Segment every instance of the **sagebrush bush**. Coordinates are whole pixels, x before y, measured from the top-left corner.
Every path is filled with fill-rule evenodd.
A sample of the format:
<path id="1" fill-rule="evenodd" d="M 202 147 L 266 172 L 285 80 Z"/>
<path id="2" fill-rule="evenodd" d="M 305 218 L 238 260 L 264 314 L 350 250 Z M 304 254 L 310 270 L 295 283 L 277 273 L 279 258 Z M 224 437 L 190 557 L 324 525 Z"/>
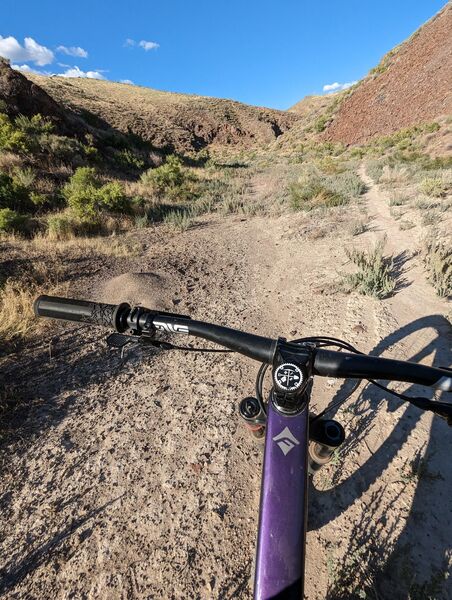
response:
<path id="1" fill-rule="evenodd" d="M 439 198 L 444 197 L 447 193 L 449 187 L 447 181 L 441 177 L 427 177 L 423 179 L 420 186 L 422 192 L 428 196 Z"/>
<path id="2" fill-rule="evenodd" d="M 0 232 L 6 233 L 10 233 L 16 231 L 20 231 L 26 218 L 20 215 L 15 211 L 9 208 L 2 208 L 0 211 Z"/>
<path id="3" fill-rule="evenodd" d="M 384 252 L 385 240 L 381 240 L 370 251 L 352 250 L 346 250 L 346 255 L 359 269 L 357 273 L 351 274 L 345 277 L 346 284 L 352 289 L 356 290 L 360 293 L 380 299 L 384 298 L 391 294 L 395 287 L 395 281 L 391 273 L 392 267 L 392 258 L 384 256 Z"/>
<path id="4" fill-rule="evenodd" d="M 122 166 L 128 168 L 139 170 L 143 169 L 145 165 L 144 160 L 134 152 L 128 148 L 124 148 L 116 153 L 115 156 L 116 161 Z"/>
<path id="5" fill-rule="evenodd" d="M 297 182 L 292 183 L 289 188 L 291 204 L 294 210 L 309 210 L 322 207 L 329 208 L 346 204 L 351 200 L 356 198 L 365 191 L 365 186 L 361 179 L 354 173 L 350 172 L 346 172 L 335 175 L 322 175 L 315 169 L 311 169 L 306 171 Z"/>
<path id="6" fill-rule="evenodd" d="M 0 208 L 8 208 L 20 212 L 26 212 L 33 209 L 32 201 L 31 203 L 29 193 L 26 187 L 23 186 L 6 173 L 0 173 Z"/>
<path id="7" fill-rule="evenodd" d="M 428 277 L 435 289 L 439 297 L 447 297 L 452 294 L 452 246 L 445 243 L 434 238 L 429 238 L 424 241 L 423 255 L 424 263 L 428 272 Z"/>
<path id="8" fill-rule="evenodd" d="M 164 218 L 164 222 L 172 226 L 180 231 L 185 231 L 193 225 L 193 220 L 189 212 L 182 210 L 174 210 L 167 213 Z"/>
<path id="9" fill-rule="evenodd" d="M 95 169 L 91 167 L 79 167 L 75 172 L 68 183 L 64 186 L 62 192 L 67 201 L 68 205 L 79 218 L 94 225 L 98 222 L 100 214 L 104 211 L 109 212 L 129 212 L 130 208 L 130 202 L 124 193 L 122 186 L 119 182 L 110 182 L 102 185 L 98 175 Z"/>
<path id="10" fill-rule="evenodd" d="M 140 180 L 142 184 L 150 189 L 152 193 L 159 197 L 166 197 L 173 200 L 183 201 L 197 196 L 199 191 L 195 185 L 196 179 L 193 173 L 183 166 L 182 161 L 174 155 L 167 156 L 166 163 L 158 167 L 150 169 L 141 175 Z"/>
<path id="11" fill-rule="evenodd" d="M 0 113 L 0 149 L 3 150 L 22 153 L 28 151 L 27 139 L 25 134 L 21 131 L 16 129 L 10 120 L 7 115 Z"/>
<path id="12" fill-rule="evenodd" d="M 366 174 L 376 183 L 378 183 L 381 176 L 383 172 L 383 168 L 385 164 L 382 160 L 369 160 L 366 165 Z"/>
<path id="13" fill-rule="evenodd" d="M 332 190 L 319 180 L 312 178 L 307 180 L 291 184 L 290 188 L 291 202 L 293 210 L 304 210 L 309 211 L 315 208 L 326 207 L 326 208 L 338 206 L 346 204 L 348 200 L 346 197 Z"/>
<path id="14" fill-rule="evenodd" d="M 52 133 L 47 133 L 40 136 L 39 141 L 40 149 L 51 155 L 56 159 L 72 163 L 77 155 L 81 155 L 83 153 L 81 145 L 78 140 L 64 136 L 62 136 Z"/>
<path id="15" fill-rule="evenodd" d="M 36 114 L 31 117 L 29 117 L 22 115 L 17 116 L 14 122 L 17 129 L 22 132 L 28 137 L 37 137 L 43 134 L 53 133 L 54 127 L 51 121 L 39 114 Z"/>
<path id="16" fill-rule="evenodd" d="M 35 182 L 36 176 L 35 172 L 30 168 L 15 168 L 13 174 L 13 181 L 24 188 L 28 189 L 32 187 L 33 183 Z"/>

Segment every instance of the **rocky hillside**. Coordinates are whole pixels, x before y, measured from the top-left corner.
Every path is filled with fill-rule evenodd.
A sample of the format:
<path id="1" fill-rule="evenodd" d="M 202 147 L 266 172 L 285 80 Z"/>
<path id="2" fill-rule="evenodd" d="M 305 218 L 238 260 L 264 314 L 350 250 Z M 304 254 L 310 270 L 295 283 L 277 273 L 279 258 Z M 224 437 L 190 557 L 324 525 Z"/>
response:
<path id="1" fill-rule="evenodd" d="M 373 137 L 389 134 L 405 127 L 420 123 L 434 120 L 440 116 L 452 113 L 452 5 L 448 3 L 438 14 L 424 25 L 404 43 L 387 54 L 382 60 L 342 103 L 324 134 L 327 139 L 348 144 L 356 144 L 365 143 Z"/>
<path id="2" fill-rule="evenodd" d="M 59 131 L 64 134 L 84 134 L 84 124 L 52 98 L 37 84 L 29 80 L 21 73 L 11 68 L 8 60 L 0 58 L 0 109 L 12 118 L 22 114 L 29 117 L 39 113 L 44 117 L 50 118 Z"/>
<path id="3" fill-rule="evenodd" d="M 269 143 L 290 129 L 298 120 L 297 114 L 246 105 L 235 101 L 158 91 L 148 88 L 118 83 L 87 79 L 67 79 L 56 77 L 51 78 L 33 75 L 29 78 L 42 88 L 57 102 L 80 116 L 88 123 L 100 129 L 107 128 L 126 134 L 132 133 L 155 147 L 180 152 L 198 150 L 210 145 L 222 146 L 235 145 L 247 147 Z"/>

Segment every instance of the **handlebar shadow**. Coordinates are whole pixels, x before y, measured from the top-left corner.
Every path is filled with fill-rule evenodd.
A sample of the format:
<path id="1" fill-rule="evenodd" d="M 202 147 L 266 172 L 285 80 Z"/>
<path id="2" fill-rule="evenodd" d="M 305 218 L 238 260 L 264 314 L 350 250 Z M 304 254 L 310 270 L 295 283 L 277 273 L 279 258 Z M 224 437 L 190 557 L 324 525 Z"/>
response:
<path id="1" fill-rule="evenodd" d="M 444 469 L 450 462 L 450 429 L 442 419 L 433 417 L 428 441 L 417 457 L 408 457 L 397 481 L 403 488 L 387 506 L 388 497 L 393 498 L 379 479 L 413 433 L 423 413 L 418 409 L 386 394 L 374 386 L 367 385 L 355 403 L 355 415 L 359 418 L 357 431 L 350 432 L 340 455 L 341 463 L 348 458 L 370 432 L 377 417 L 376 410 L 384 399 L 388 399 L 388 412 L 405 405 L 405 410 L 388 436 L 374 453 L 367 447 L 371 457 L 351 475 L 342 482 L 339 466 L 332 482 L 337 485 L 326 493 L 311 486 L 308 530 L 318 529 L 335 519 L 367 492 L 365 509 L 358 506 L 360 518 L 353 526 L 349 542 L 342 559 L 336 561 L 333 555 L 329 558 L 334 564 L 334 576 L 330 577 L 328 600 L 351 600 L 362 598 L 363 590 L 371 598 L 389 598 L 393 600 L 430 597 L 452 598 L 440 594 L 446 577 L 452 527 L 447 507 L 452 493 L 451 469 Z M 409 359 L 417 363 L 427 356 L 434 366 L 450 366 L 450 347 L 451 326 L 442 315 L 433 315 L 413 321 L 382 340 L 371 353 L 376 356 L 408 337 L 429 329 L 435 332 L 435 338 Z M 398 525 L 396 502 L 406 488 L 412 485 L 416 486 L 412 503 L 402 529 Z M 421 395 L 433 397 L 432 389 L 411 385 L 408 389 L 408 395 Z M 330 404 L 340 398 L 349 384 L 345 381 Z"/>

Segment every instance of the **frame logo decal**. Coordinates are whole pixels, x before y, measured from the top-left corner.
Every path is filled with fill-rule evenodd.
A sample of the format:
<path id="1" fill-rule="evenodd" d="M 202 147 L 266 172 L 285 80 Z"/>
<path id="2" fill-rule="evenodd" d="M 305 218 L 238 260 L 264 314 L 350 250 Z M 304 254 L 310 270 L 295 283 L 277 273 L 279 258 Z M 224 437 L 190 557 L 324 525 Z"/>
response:
<path id="1" fill-rule="evenodd" d="M 166 322 L 153 321 L 153 325 L 157 330 L 166 332 L 171 333 L 181 333 L 188 334 L 189 332 L 188 326 L 184 325 L 174 324 L 164 323 Z"/>
<path id="2" fill-rule="evenodd" d="M 285 456 L 293 449 L 295 445 L 299 445 L 300 443 L 295 437 L 287 426 L 279 434 L 272 438 L 277 444 L 283 453 Z"/>

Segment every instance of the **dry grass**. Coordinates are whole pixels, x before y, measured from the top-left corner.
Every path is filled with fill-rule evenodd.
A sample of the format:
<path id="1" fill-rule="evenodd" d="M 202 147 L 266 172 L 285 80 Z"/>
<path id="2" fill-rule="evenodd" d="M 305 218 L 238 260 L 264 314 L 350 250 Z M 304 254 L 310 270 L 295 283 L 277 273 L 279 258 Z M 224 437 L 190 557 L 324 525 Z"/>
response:
<path id="1" fill-rule="evenodd" d="M 69 285 L 61 280 L 64 275 L 61 263 L 48 262 L 41 259 L 37 259 L 30 262 L 29 268 L 22 274 L 6 279 L 0 289 L 0 344 L 19 338 L 29 338 L 43 325 L 36 320 L 33 311 L 33 301 L 42 292 L 53 294 L 64 293 Z"/>
<path id="2" fill-rule="evenodd" d="M 5 151 L 0 151 L 0 170 L 9 172 L 16 168 L 20 168 L 23 164 L 23 160 L 22 157 L 14 153 Z"/>
<path id="3" fill-rule="evenodd" d="M 12 279 L 7 281 L 0 291 L 0 342 L 8 342 L 17 338 L 29 337 L 34 334 L 39 327 L 42 326 L 42 321 L 38 321 L 35 317 L 33 310 L 33 300 L 41 293 L 53 294 L 64 293 L 67 285 L 54 286 L 44 285 L 46 286 L 33 285 Z"/>
<path id="4" fill-rule="evenodd" d="M 47 235 L 38 235 L 29 242 L 23 242 L 29 244 L 33 249 L 41 251 L 50 252 L 58 251 L 62 253 L 70 251 L 77 251 L 83 254 L 91 253 L 108 256 L 112 256 L 120 258 L 138 256 L 142 249 L 142 247 L 140 243 L 129 238 L 121 236 L 117 236 L 113 234 L 107 237 L 74 237 L 67 239 L 53 239 Z"/>

